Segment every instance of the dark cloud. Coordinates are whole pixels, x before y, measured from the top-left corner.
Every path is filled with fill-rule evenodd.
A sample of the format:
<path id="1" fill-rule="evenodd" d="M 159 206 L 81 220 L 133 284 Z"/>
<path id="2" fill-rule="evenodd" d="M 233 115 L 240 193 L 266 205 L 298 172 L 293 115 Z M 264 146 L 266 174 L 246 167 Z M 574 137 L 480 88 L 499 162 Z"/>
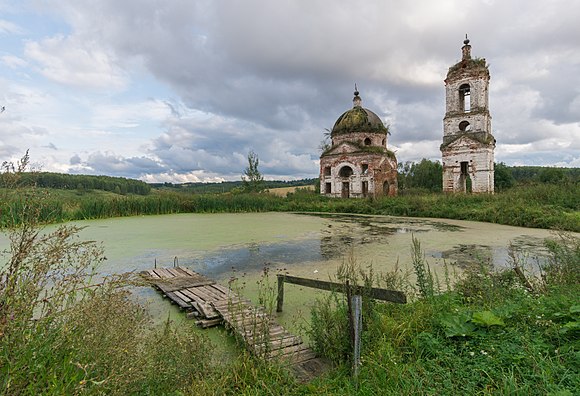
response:
<path id="1" fill-rule="evenodd" d="M 237 179 L 245 164 L 245 156 L 250 149 L 259 154 L 263 174 L 282 177 L 317 176 L 318 145 L 326 128 L 331 128 L 337 117 L 351 106 L 353 86 L 357 82 L 365 105 L 391 126 L 390 144 L 397 148 L 400 161 L 438 156 L 444 112 L 444 79 L 449 66 L 459 60 L 464 33 L 469 33 L 475 57 L 485 57 L 491 65 L 490 104 L 498 147 L 505 143 L 513 148 L 529 144 L 538 152 L 537 164 L 559 162 L 557 155 L 547 156 L 542 148 L 547 133 L 562 147 L 577 139 L 580 112 L 580 45 L 580 25 L 576 20 L 580 12 L 580 2 L 557 0 L 549 3 L 529 0 L 524 7 L 517 1 L 412 1 L 339 2 L 328 0 L 312 2 L 246 0 L 242 2 L 136 0 L 88 2 L 60 1 L 52 11 L 69 21 L 75 42 L 100 46 L 94 53 L 106 53 L 121 67 L 130 70 L 136 64 L 173 90 L 187 109 L 167 101 L 172 115 L 163 123 L 158 137 L 149 141 L 143 157 L 124 157 L 121 150 L 116 154 L 93 153 L 81 164 L 97 172 L 137 176 L 147 174 L 213 176 Z M 533 161 L 534 151 L 511 152 L 498 149 L 498 161 Z M 573 147 L 566 156 L 572 164 L 580 155 Z M 197 112 L 191 117 L 187 110 Z"/>
<path id="2" fill-rule="evenodd" d="M 86 160 L 81 162 L 82 168 L 82 173 L 128 177 L 140 177 L 148 173 L 162 173 L 166 168 L 150 158 L 144 157 L 123 157 L 107 153 L 95 152 L 90 154 Z M 78 156 L 71 158 L 71 163 L 78 161 Z"/>

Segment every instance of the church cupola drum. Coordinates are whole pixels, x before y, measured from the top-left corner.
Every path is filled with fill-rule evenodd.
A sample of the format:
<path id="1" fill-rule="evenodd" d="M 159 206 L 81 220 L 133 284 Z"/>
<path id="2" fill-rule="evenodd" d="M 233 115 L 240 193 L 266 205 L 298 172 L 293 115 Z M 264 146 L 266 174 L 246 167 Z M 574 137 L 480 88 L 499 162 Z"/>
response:
<path id="1" fill-rule="evenodd" d="M 489 109 L 489 86 L 490 76 L 488 66 L 484 58 L 472 58 L 470 42 L 466 35 L 462 52 L 462 60 L 450 67 L 445 80 L 446 96 L 446 111 L 444 119 L 444 131 L 443 142 L 441 146 L 443 170 L 443 192 L 453 192 L 494 193 L 494 159 L 495 139 L 491 132 L 491 117 Z"/>
<path id="2" fill-rule="evenodd" d="M 323 152 L 320 158 L 320 190 L 322 195 L 341 198 L 361 198 L 371 196 L 393 196 L 397 194 L 397 161 L 394 153 L 387 148 L 388 129 L 374 112 L 362 107 L 362 101 L 355 86 L 353 102 L 353 107 L 341 115 L 334 124 L 331 133 L 331 146 Z"/>

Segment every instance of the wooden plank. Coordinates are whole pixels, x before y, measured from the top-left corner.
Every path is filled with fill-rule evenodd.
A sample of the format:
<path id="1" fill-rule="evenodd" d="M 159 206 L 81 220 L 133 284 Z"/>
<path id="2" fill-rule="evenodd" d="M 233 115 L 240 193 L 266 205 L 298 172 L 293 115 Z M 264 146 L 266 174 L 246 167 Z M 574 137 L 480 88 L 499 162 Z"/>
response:
<path id="1" fill-rule="evenodd" d="M 163 268 L 167 271 L 173 275 L 173 277 L 182 277 L 184 276 L 182 272 L 177 270 L 176 268 Z"/>
<path id="2" fill-rule="evenodd" d="M 218 286 L 222 286 L 215 283 L 211 284 L 206 286 L 211 289 L 212 289 L 213 292 L 218 295 L 222 296 L 222 298 L 226 298 L 231 295 L 233 295 L 233 294 L 230 289 L 225 288 L 221 287 L 215 287 Z"/>
<path id="3" fill-rule="evenodd" d="M 301 338 L 296 336 L 290 335 L 286 335 L 285 337 L 280 339 L 268 342 L 258 343 L 253 345 L 253 347 L 256 351 L 260 352 L 265 350 L 272 351 L 285 348 L 291 346 L 302 344 Z"/>
<path id="4" fill-rule="evenodd" d="M 203 328 L 207 328 L 211 327 L 216 326 L 222 323 L 222 319 L 220 318 L 216 319 L 212 319 L 200 320 L 196 321 L 196 325 L 197 325 Z"/>
<path id="5" fill-rule="evenodd" d="M 191 276 L 193 275 L 184 270 L 184 267 L 175 267 L 177 268 L 173 268 L 178 272 L 179 276 Z"/>
<path id="6" fill-rule="evenodd" d="M 159 279 L 160 277 L 152 270 L 147 270 L 142 272 L 142 274 L 146 274 L 144 275 L 150 277 L 154 279 Z"/>
<path id="7" fill-rule="evenodd" d="M 193 307 L 199 312 L 207 319 L 214 319 L 222 316 L 214 309 L 208 304 L 196 302 L 192 302 Z"/>
<path id="8" fill-rule="evenodd" d="M 367 290 L 362 287 L 352 287 L 352 294 L 364 295 L 366 291 L 370 298 L 397 303 L 406 303 L 406 295 L 399 291 L 376 288 L 371 288 Z M 341 292 L 345 289 L 345 285 L 339 283 L 312 279 L 303 278 L 287 275 L 276 275 L 284 278 L 284 282 L 328 291 L 334 291 Z"/>
<path id="9" fill-rule="evenodd" d="M 184 309 L 189 308 L 190 308 L 191 305 L 184 301 L 173 293 L 174 292 L 170 292 L 166 293 L 166 294 L 168 298 L 169 298 L 182 308 Z"/>
<path id="10" fill-rule="evenodd" d="M 164 268 L 159 268 L 154 271 L 163 279 L 169 279 L 174 277 L 173 274 L 172 274 Z"/>
<path id="11" fill-rule="evenodd" d="M 201 275 L 197 273 L 186 267 L 178 267 L 179 269 L 189 275 L 194 276 L 199 276 Z"/>
<path id="12" fill-rule="evenodd" d="M 223 299 L 224 294 L 220 292 L 214 292 L 215 289 L 214 289 L 209 286 L 203 286 L 196 288 L 200 291 L 204 293 L 213 300 L 219 300 Z"/>
<path id="13" fill-rule="evenodd" d="M 187 303 L 190 303 L 191 301 L 191 299 L 187 296 L 180 292 L 180 291 L 177 290 L 173 292 L 174 294 Z"/>
<path id="14" fill-rule="evenodd" d="M 228 295 L 232 293 L 231 289 L 228 288 L 220 284 L 216 283 L 212 285 L 215 288 L 222 291 L 223 293 Z"/>
<path id="15" fill-rule="evenodd" d="M 193 288 L 188 288 L 188 291 L 192 294 L 196 295 L 199 298 L 208 303 L 215 300 L 202 291 L 200 287 L 197 287 Z"/>
<path id="16" fill-rule="evenodd" d="M 180 292 L 186 295 L 193 301 L 204 303 L 202 302 L 204 301 L 197 296 L 189 291 L 189 289 L 184 289 L 180 290 Z"/>
<path id="17" fill-rule="evenodd" d="M 154 273 L 160 278 L 163 279 L 165 277 L 163 272 L 162 272 L 160 268 L 158 269 L 156 269 L 150 270 Z"/>
<path id="18" fill-rule="evenodd" d="M 271 352 L 269 357 L 271 358 L 275 358 L 279 357 L 282 358 L 288 355 L 296 354 L 301 352 L 304 351 L 313 351 L 305 345 L 303 344 L 299 344 L 297 345 L 293 345 L 273 351 Z"/>

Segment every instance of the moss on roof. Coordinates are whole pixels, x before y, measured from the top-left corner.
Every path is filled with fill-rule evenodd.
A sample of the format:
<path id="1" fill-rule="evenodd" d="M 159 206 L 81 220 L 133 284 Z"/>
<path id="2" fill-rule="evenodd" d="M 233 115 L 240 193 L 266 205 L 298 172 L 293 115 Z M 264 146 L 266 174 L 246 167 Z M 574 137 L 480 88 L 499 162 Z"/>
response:
<path id="1" fill-rule="evenodd" d="M 343 113 L 337 120 L 332 128 L 331 135 L 358 132 L 388 133 L 388 129 L 384 125 L 378 116 L 373 112 L 360 106 L 356 106 L 351 109 Z"/>
<path id="2" fill-rule="evenodd" d="M 486 62 L 485 58 L 474 58 L 472 59 L 462 60 L 449 68 L 447 75 L 448 77 L 453 74 L 460 72 L 461 70 L 470 69 L 470 70 L 477 69 L 488 72 L 488 66 Z"/>

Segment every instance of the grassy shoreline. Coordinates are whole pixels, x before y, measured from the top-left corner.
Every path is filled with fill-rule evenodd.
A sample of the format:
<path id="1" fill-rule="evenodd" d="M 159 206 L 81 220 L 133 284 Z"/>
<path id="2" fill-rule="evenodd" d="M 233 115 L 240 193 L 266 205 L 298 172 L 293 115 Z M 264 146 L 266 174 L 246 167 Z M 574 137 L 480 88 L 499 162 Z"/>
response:
<path id="1" fill-rule="evenodd" d="M 354 213 L 358 214 L 437 218 L 478 221 L 524 227 L 551 229 L 566 231 L 580 232 L 580 184 L 554 185 L 539 184 L 516 187 L 494 195 L 474 195 L 431 193 L 408 194 L 395 197 L 360 199 L 334 199 L 321 196 L 312 191 L 300 190 L 285 197 L 267 193 L 257 194 L 194 194 L 157 191 L 147 196 L 129 195 L 125 196 L 101 192 L 76 193 L 71 191 L 36 189 L 34 193 L 42 195 L 43 207 L 40 220 L 45 223 L 58 223 L 75 220 L 97 219 L 128 216 L 185 213 L 263 212 L 270 211 L 291 212 Z M 21 223 L 23 219 L 5 214 L 20 213 L 23 197 L 6 190 L 0 192 L 5 197 L 0 204 L 0 227 Z"/>

